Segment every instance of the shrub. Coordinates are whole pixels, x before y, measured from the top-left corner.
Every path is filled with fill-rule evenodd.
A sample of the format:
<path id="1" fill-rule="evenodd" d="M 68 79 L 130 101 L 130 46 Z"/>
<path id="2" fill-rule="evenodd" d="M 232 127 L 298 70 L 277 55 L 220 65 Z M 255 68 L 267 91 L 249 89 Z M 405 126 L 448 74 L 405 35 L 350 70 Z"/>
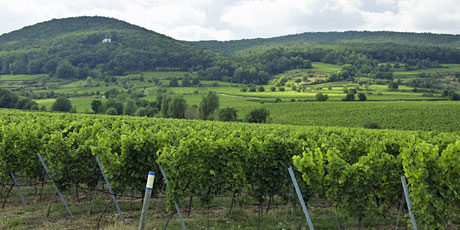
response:
<path id="1" fill-rule="evenodd" d="M 366 101 L 367 99 L 366 95 L 363 93 L 358 93 L 358 97 L 359 101 Z"/>
<path id="2" fill-rule="evenodd" d="M 261 109 L 255 109 L 249 112 L 246 117 L 246 121 L 250 123 L 266 123 L 268 119 L 269 115 L 269 111 L 264 108 L 259 108 Z"/>
<path id="3" fill-rule="evenodd" d="M 379 129 L 381 128 L 379 124 L 375 122 L 369 122 L 363 125 L 365 126 L 362 127 L 369 129 Z"/>
<path id="4" fill-rule="evenodd" d="M 107 115 L 118 115 L 117 110 L 115 108 L 111 107 L 107 109 L 106 112 Z"/>
<path id="5" fill-rule="evenodd" d="M 457 101 L 460 100 L 460 95 L 454 92 L 449 95 L 449 99 L 453 101 Z"/>
<path id="6" fill-rule="evenodd" d="M 328 100 L 328 95 L 320 93 L 317 93 L 315 97 L 317 101 L 324 101 Z"/>
<path id="7" fill-rule="evenodd" d="M 62 97 L 58 97 L 54 103 L 53 104 L 51 109 L 52 111 L 69 112 L 72 108 L 71 102 L 68 98 Z"/>
<path id="8" fill-rule="evenodd" d="M 349 94 L 346 94 L 345 98 L 342 99 L 342 101 L 354 101 L 355 99 L 355 94 L 351 93 L 347 93 Z"/>
<path id="9" fill-rule="evenodd" d="M 220 110 L 219 109 L 218 116 L 218 120 L 221 121 L 237 121 L 237 110 L 231 107 L 226 107 L 228 108 L 224 108 Z"/>

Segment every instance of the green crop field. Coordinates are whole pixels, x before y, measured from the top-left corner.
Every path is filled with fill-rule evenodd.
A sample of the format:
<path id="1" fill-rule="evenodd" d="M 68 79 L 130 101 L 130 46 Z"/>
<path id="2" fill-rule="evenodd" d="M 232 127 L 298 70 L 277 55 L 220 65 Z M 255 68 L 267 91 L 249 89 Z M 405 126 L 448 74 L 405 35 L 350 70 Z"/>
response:
<path id="1" fill-rule="evenodd" d="M 420 130 L 454 131 L 460 131 L 460 103 L 444 101 L 442 102 L 412 102 L 403 101 L 399 102 L 301 102 L 291 103 L 269 104 L 264 105 L 270 112 L 274 123 L 279 123 L 303 125 L 333 126 L 354 127 L 362 127 L 367 123 L 374 122 L 378 124 L 383 128 L 388 129 Z"/>
<path id="2" fill-rule="evenodd" d="M 74 106 L 75 107 L 77 112 L 82 113 L 88 113 L 92 112 L 91 108 L 91 104 L 92 100 L 97 99 L 93 97 L 73 97 L 71 98 L 70 99 L 73 107 Z M 46 106 L 46 110 L 50 110 L 52 106 L 56 99 L 40 99 L 35 101 L 40 105 L 38 106 Z"/>
<path id="3" fill-rule="evenodd" d="M 325 63 L 319 62 L 312 62 L 312 66 L 313 68 L 309 70 L 310 72 L 323 73 L 330 73 L 339 71 L 341 67 L 337 65 Z"/>
<path id="4" fill-rule="evenodd" d="M 172 71 L 168 72 L 144 72 L 140 74 L 138 73 L 134 74 L 130 74 L 126 76 L 119 76 L 116 78 L 125 79 L 130 79 L 135 78 L 137 79 L 143 76 L 145 80 L 152 79 L 164 79 L 177 78 L 181 78 L 187 73 L 185 72 L 175 71 Z"/>
<path id="5" fill-rule="evenodd" d="M 251 86 L 226 82 L 201 80 L 201 87 L 168 87 L 171 78 L 181 78 L 188 72 L 147 72 L 131 74 L 124 76 L 116 76 L 117 82 L 106 82 L 101 79 L 96 79 L 71 81 L 64 79 L 55 79 L 48 83 L 31 84 L 27 89 L 27 93 L 33 93 L 42 97 L 51 93 L 55 94 L 54 98 L 42 99 L 36 99 L 40 106 L 44 105 L 49 112 L 57 96 L 63 95 L 69 98 L 77 112 L 84 113 L 92 113 L 91 101 L 98 98 L 106 101 L 95 95 L 102 95 L 113 88 L 123 92 L 125 99 L 130 98 L 129 92 L 144 93 L 143 99 L 150 101 L 156 101 L 158 92 L 165 92 L 172 95 L 184 97 L 189 106 L 199 106 L 204 94 L 210 91 L 215 91 L 219 97 L 220 103 L 220 108 L 232 107 L 237 110 L 238 117 L 241 121 L 253 108 L 266 108 L 270 111 L 271 122 L 285 124 L 308 125 L 326 125 L 356 127 L 361 127 L 367 122 L 375 121 L 380 124 L 382 128 L 399 129 L 441 130 L 446 131 L 457 130 L 456 126 L 448 126 L 452 123 L 441 124 L 444 120 L 437 117 L 437 115 L 455 120 L 454 116 L 458 115 L 451 110 L 442 108 L 438 113 L 433 113 L 433 124 L 427 126 L 426 117 L 412 113 L 422 110 L 431 111 L 438 110 L 440 105 L 451 108 L 457 108 L 455 103 L 444 102 L 447 98 L 441 96 L 442 91 L 434 91 L 433 93 L 413 92 L 413 87 L 402 85 L 395 91 L 390 91 L 385 83 L 360 84 L 347 81 L 313 84 L 316 79 L 324 78 L 329 73 L 340 70 L 341 66 L 323 63 L 313 62 L 313 69 L 300 69 L 287 71 L 276 76 L 275 81 L 282 77 L 289 79 L 285 86 L 263 85 L 265 92 L 242 92 L 243 88 L 249 89 Z M 20 92 L 24 91 L 23 86 L 16 84 L 22 80 L 39 80 L 47 75 L 4 75 L 0 78 L 1 88 L 15 89 Z M 366 95 L 368 102 L 358 102 L 350 103 L 340 101 L 346 96 L 345 89 L 358 89 L 358 92 Z M 324 103 L 315 103 L 317 93 L 327 94 L 329 100 Z M 449 68 L 420 70 L 419 71 L 455 70 L 460 69 L 460 65 L 444 65 Z M 335 116 L 345 116 L 341 121 Z M 190 73 L 192 78 L 198 73 Z M 42 81 L 51 81 L 48 77 Z M 419 79 L 414 74 L 412 79 Z M 275 91 L 271 91 L 271 87 L 275 87 Z M 178 80 L 179 86 L 183 80 Z M 255 86 L 256 90 L 262 86 Z M 406 81 L 410 78 L 401 78 Z M 323 117 L 319 114 L 328 114 Z M 154 79 L 160 80 L 155 83 Z M 297 90 L 293 91 L 295 85 Z M 317 74 L 312 77 L 312 73 Z M 284 91 L 279 90 L 284 87 Z"/>
<path id="6" fill-rule="evenodd" d="M 3 81 L 33 81 L 38 80 L 42 78 L 48 76 L 44 74 L 37 74 L 35 75 L 0 75 L 0 82 Z"/>
<path id="7" fill-rule="evenodd" d="M 212 229 L 263 229 L 272 230 L 292 228 L 305 229 L 305 220 L 297 202 L 288 171 L 291 167 L 317 229 L 334 229 L 338 226 L 354 229 L 364 227 L 371 228 L 393 229 L 397 219 L 405 219 L 399 210 L 402 195 L 401 176 L 406 176 L 413 204 L 412 210 L 420 224 L 428 229 L 456 229 L 458 225 L 458 194 L 450 192 L 460 189 L 458 156 L 460 148 L 459 133 L 359 129 L 353 128 L 255 124 L 246 123 L 143 118 L 135 117 L 34 112 L 1 109 L 0 114 L 0 141 L 0 172 L 4 175 L 16 175 L 28 204 L 23 206 L 16 188 L 11 192 L 2 190 L 1 196 L 5 208 L 0 209 L 0 226 L 4 229 L 64 229 L 99 229 L 135 229 L 138 225 L 146 178 L 149 170 L 156 174 L 152 189 L 152 197 L 148 220 L 148 229 L 162 229 L 175 212 L 174 201 L 181 209 L 186 226 L 192 229 L 204 229 L 207 224 Z M 73 216 L 69 218 L 63 205 L 52 201 L 55 191 L 49 177 L 43 178 L 43 168 L 35 153 L 40 153 L 54 182 L 66 199 Z M 110 207 L 111 197 L 105 188 L 95 156 L 97 155 L 127 223 L 122 225 L 116 209 Z M 181 228 L 175 217 L 169 226 L 172 230 Z M 13 184 L 11 178 L 4 176 L 1 183 Z M 169 184 L 165 185 L 161 171 L 167 175 Z M 399 227 L 404 227 L 409 222 L 399 221 Z M 431 105 L 440 110 L 444 106 Z M 421 199 L 427 195 L 431 199 Z M 433 201 L 440 206 L 432 206 Z"/>
<path id="8" fill-rule="evenodd" d="M 337 101 L 314 102 L 315 93 L 302 93 L 303 96 L 296 96 L 297 92 L 287 93 L 283 96 L 284 91 L 278 95 L 272 92 L 273 97 L 258 97 L 257 93 L 243 96 L 223 93 L 218 93 L 221 108 L 232 107 L 237 110 L 239 119 L 243 119 L 253 108 L 266 108 L 270 111 L 271 123 L 287 124 L 325 126 L 360 127 L 369 122 L 378 123 L 382 128 L 389 129 L 418 130 L 460 131 L 460 123 L 456 117 L 460 117 L 460 103 L 448 101 L 391 101 L 402 96 L 395 92 L 368 95 L 368 99 L 377 101 L 358 102 L 342 102 L 343 94 L 329 94 L 332 100 Z M 189 106 L 199 106 L 204 94 L 213 89 L 191 88 L 175 88 L 174 93 L 183 96 Z M 69 99 L 78 112 L 85 113 L 91 113 L 91 102 L 96 97 L 73 97 Z M 37 101 L 40 105 L 45 105 L 48 111 L 56 99 L 42 99 Z M 415 94 L 411 97 L 405 94 L 406 98 L 421 99 L 434 99 L 438 97 L 425 97 Z M 157 96 L 153 95 L 143 98 L 149 100 L 155 100 Z M 275 98 L 280 98 L 281 102 L 275 104 Z M 297 102 L 291 102 L 292 98 Z M 193 92 L 198 90 L 197 95 Z M 301 100 L 312 100 L 307 102 Z"/>
<path id="9" fill-rule="evenodd" d="M 444 68 L 437 68 L 425 69 L 409 71 L 398 71 L 394 72 L 394 75 L 397 76 L 411 76 L 418 75 L 424 73 L 428 74 L 431 73 L 455 73 L 460 72 L 460 64 L 443 64 Z"/>

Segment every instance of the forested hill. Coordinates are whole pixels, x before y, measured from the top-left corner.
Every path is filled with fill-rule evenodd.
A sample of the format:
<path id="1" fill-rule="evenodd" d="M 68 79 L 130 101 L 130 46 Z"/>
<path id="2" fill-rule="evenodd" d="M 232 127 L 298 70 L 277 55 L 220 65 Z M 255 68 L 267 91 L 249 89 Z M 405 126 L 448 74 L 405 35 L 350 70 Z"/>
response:
<path id="1" fill-rule="evenodd" d="M 200 66 L 204 68 L 211 66 L 216 57 L 214 53 L 186 43 L 178 41 L 166 36 L 116 19 L 103 17 L 74 17 L 76 18 L 55 19 L 30 26 L 0 36 L 0 74 L 33 74 L 44 73 L 54 75 L 61 66 L 63 70 L 60 77 L 85 77 L 89 75 L 113 74 L 118 75 L 133 71 L 178 70 L 187 70 L 193 67 Z M 111 38 L 110 42 L 103 43 L 103 38 Z"/>
<path id="2" fill-rule="evenodd" d="M 36 45 L 40 44 L 44 45 L 49 43 L 51 39 L 70 33 L 83 32 L 98 30 L 131 30 L 148 32 L 153 33 L 157 36 L 164 36 L 145 29 L 119 20 L 102 17 L 78 17 L 74 18 L 54 19 L 53 20 L 39 23 L 31 26 L 27 26 L 21 29 L 0 36 L 0 50 L 8 50 L 21 48 L 25 48 L 30 45 Z"/>
<path id="3" fill-rule="evenodd" d="M 280 45 L 292 43 L 307 43 L 330 44 L 347 44 L 352 43 L 367 44 L 376 44 L 391 43 L 400 45 L 423 46 L 438 46 L 454 48 L 460 47 L 460 35 L 424 33 L 385 32 L 387 31 L 377 32 L 373 32 L 365 31 L 361 32 L 355 31 L 349 31 L 345 32 L 310 32 L 299 34 L 283 36 L 271 38 L 266 38 L 248 39 L 228 41 L 207 41 L 191 42 L 191 43 L 204 48 L 216 51 L 228 53 L 232 53 L 247 49 L 265 45 Z"/>

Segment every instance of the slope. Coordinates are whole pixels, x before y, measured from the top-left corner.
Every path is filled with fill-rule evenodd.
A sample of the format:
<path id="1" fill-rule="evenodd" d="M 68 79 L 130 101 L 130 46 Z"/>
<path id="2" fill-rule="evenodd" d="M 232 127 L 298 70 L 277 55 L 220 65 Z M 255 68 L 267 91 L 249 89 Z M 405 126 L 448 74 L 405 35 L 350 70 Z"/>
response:
<path id="1" fill-rule="evenodd" d="M 63 77 L 87 77 L 89 72 L 94 70 L 99 74 L 124 74 L 131 71 L 149 71 L 169 69 L 180 70 L 187 70 L 194 66 L 200 65 L 204 67 L 209 67 L 216 57 L 213 53 L 171 38 L 161 34 L 115 19 L 103 17 L 77 17 L 73 18 L 56 19 L 23 28 L 0 36 L 0 73 L 5 74 L 33 74 L 44 73 L 52 75 L 56 74 L 60 65 L 66 67 L 67 73 Z M 112 42 L 103 43 L 102 41 L 107 35 Z"/>
<path id="2" fill-rule="evenodd" d="M 265 45 L 279 45 L 293 43 L 308 43 L 329 44 L 366 43 L 370 44 L 381 43 L 391 43 L 400 45 L 425 46 L 440 46 L 454 48 L 460 47 L 460 35 L 424 33 L 389 32 L 385 31 L 375 32 L 365 31 L 349 31 L 345 32 L 309 32 L 298 34 L 269 38 L 246 39 L 229 41 L 207 41 L 191 42 L 191 43 L 201 47 L 216 51 L 228 53 L 232 53 L 247 49 Z"/>

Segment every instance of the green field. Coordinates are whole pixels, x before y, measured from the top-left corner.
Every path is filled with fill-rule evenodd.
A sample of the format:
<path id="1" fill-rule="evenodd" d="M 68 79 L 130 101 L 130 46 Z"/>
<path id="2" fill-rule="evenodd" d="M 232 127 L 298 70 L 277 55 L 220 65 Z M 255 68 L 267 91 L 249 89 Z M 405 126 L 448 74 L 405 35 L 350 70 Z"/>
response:
<path id="1" fill-rule="evenodd" d="M 91 104 L 92 100 L 97 99 L 93 97 L 75 97 L 70 99 L 72 104 L 76 109 L 77 112 L 82 113 L 90 113 L 92 112 L 91 108 Z M 46 109 L 49 110 L 51 109 L 52 105 L 55 101 L 55 99 L 42 99 L 40 100 L 36 100 L 40 107 L 41 106 L 46 106 Z"/>
<path id="2" fill-rule="evenodd" d="M 337 65 L 325 63 L 319 62 L 312 62 L 312 69 L 309 69 L 309 72 L 326 73 L 332 73 L 340 70 L 341 67 Z"/>
<path id="3" fill-rule="evenodd" d="M 189 106 L 199 106 L 204 94 L 210 91 L 215 91 L 220 99 L 220 108 L 231 107 L 236 108 L 240 121 L 254 108 L 267 108 L 271 114 L 271 122 L 285 124 L 308 125 L 325 125 L 355 127 L 362 127 L 364 123 L 374 121 L 380 124 L 382 128 L 397 129 L 441 130 L 446 131 L 457 130 L 457 126 L 450 122 L 445 123 L 444 117 L 453 121 L 458 114 L 453 111 L 458 108 L 457 103 L 446 102 L 446 97 L 441 96 L 442 91 L 438 90 L 429 93 L 419 92 L 413 92 L 414 88 L 401 84 L 396 92 L 389 90 L 386 82 L 380 82 L 367 78 L 362 78 L 371 82 L 365 84 L 347 81 L 340 82 L 314 83 L 318 80 L 324 80 L 328 74 L 340 70 L 341 66 L 324 63 L 312 62 L 313 69 L 303 69 L 291 70 L 275 76 L 273 83 L 285 76 L 288 81 L 285 86 L 263 85 L 265 92 L 242 92 L 243 88 L 251 88 L 249 86 L 227 82 L 201 80 L 201 87 L 168 87 L 171 78 L 182 78 L 188 72 L 151 72 L 135 73 L 124 76 L 115 76 L 115 82 L 92 78 L 74 81 L 47 77 L 43 75 L 0 75 L 0 87 L 18 91 L 35 94 L 44 99 L 37 99 L 38 105 L 44 105 L 49 111 L 57 96 L 62 95 L 70 99 L 77 112 L 84 113 L 92 113 L 91 101 L 95 99 L 105 100 L 100 97 L 107 91 L 115 88 L 124 93 L 122 101 L 130 97 L 129 92 L 142 92 L 145 100 L 154 101 L 158 92 L 166 90 L 168 94 L 184 97 Z M 445 64 L 446 68 L 429 69 L 394 73 L 405 82 L 411 79 L 419 79 L 418 73 L 453 72 L 460 71 L 460 64 Z M 359 93 L 364 93 L 369 101 L 349 103 L 340 101 L 346 96 L 345 89 L 357 89 Z M 328 94 L 328 101 L 324 103 L 315 103 L 317 93 Z M 54 98 L 45 98 L 50 93 L 55 94 Z M 420 115 L 429 110 L 429 117 Z M 196 77 L 196 73 L 189 73 L 191 77 Z M 179 86 L 183 80 L 178 80 Z M 275 86 L 275 92 L 270 91 Z"/>
<path id="4" fill-rule="evenodd" d="M 403 101 L 399 102 L 301 102 L 291 103 L 269 104 L 265 105 L 270 112 L 274 123 L 279 123 L 303 125 L 328 126 L 361 127 L 367 123 L 374 122 L 378 124 L 383 128 L 389 129 L 439 131 L 460 131 L 460 102 L 410 102 Z"/>
<path id="5" fill-rule="evenodd" d="M 456 73 L 460 72 L 460 64 L 443 64 L 444 68 L 436 68 L 426 69 L 407 71 L 398 71 L 394 72 L 394 75 L 397 76 L 411 76 L 418 75 L 424 73 L 428 74 L 439 73 Z"/>
<path id="6" fill-rule="evenodd" d="M 305 125 L 359 127 L 370 122 L 378 123 L 382 128 L 391 129 L 454 131 L 460 131 L 456 118 L 459 114 L 460 107 L 458 103 L 446 101 L 439 93 L 428 93 L 412 92 L 412 88 L 403 86 L 397 91 L 389 91 L 387 86 L 374 84 L 365 87 L 347 82 L 337 82 L 312 85 L 308 86 L 304 92 L 293 91 L 291 87 L 284 87 L 285 91 L 280 92 L 277 86 L 275 92 L 270 91 L 271 85 L 264 85 L 265 92 L 242 92 L 243 85 L 214 81 L 201 81 L 202 87 L 170 87 L 156 86 L 153 82 L 136 80 L 140 75 L 125 77 L 132 89 L 141 90 L 146 95 L 143 99 L 154 101 L 159 90 L 165 90 L 173 95 L 183 96 L 189 106 L 199 106 L 204 94 L 210 91 L 216 91 L 220 101 L 220 108 L 231 107 L 237 109 L 239 120 L 244 120 L 245 116 L 254 108 L 266 108 L 270 111 L 271 123 Z M 102 95 L 105 91 L 115 88 L 127 93 L 120 83 L 107 85 L 102 81 L 93 80 L 90 84 L 85 80 L 73 82 L 66 82 L 51 89 L 38 89 L 34 92 L 46 93 L 51 91 L 68 95 L 74 94 L 79 96 L 70 97 L 71 101 L 77 112 L 84 113 L 91 113 L 91 101 L 95 99 L 103 99 L 94 94 L 99 91 Z M 344 102 L 340 101 L 345 97 L 344 88 L 359 88 L 367 97 L 368 102 Z M 55 99 L 41 99 L 36 101 L 50 110 Z M 328 94 L 329 100 L 325 102 L 315 102 L 315 97 L 317 93 Z M 157 73 L 157 77 L 165 78 L 183 73 L 177 72 L 175 73 Z M 331 65 L 319 65 L 325 72 L 327 68 L 332 69 Z M 169 85 L 169 80 L 161 80 L 162 85 Z M 144 75 L 155 76 L 152 72 Z M 280 103 L 275 103 L 276 99 Z"/>
<path id="7" fill-rule="evenodd" d="M 3 81 L 33 81 L 38 80 L 42 78 L 48 76 L 44 74 L 38 74 L 36 75 L 0 75 L 0 82 Z"/>

